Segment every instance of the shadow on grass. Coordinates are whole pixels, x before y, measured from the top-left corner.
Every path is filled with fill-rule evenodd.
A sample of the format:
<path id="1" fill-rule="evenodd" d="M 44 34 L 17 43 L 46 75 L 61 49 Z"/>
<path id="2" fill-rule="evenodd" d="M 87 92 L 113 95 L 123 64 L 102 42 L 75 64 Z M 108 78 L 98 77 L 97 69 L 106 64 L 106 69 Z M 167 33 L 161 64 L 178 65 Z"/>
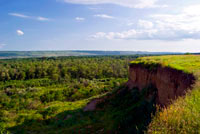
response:
<path id="1" fill-rule="evenodd" d="M 92 112 L 84 112 L 81 108 L 73 111 L 66 111 L 58 114 L 54 117 L 49 119 L 43 120 L 25 120 L 23 124 L 14 127 L 9 129 L 11 133 L 18 134 L 78 134 L 142 134 L 146 129 L 148 125 L 151 121 L 152 117 L 156 110 L 155 105 L 155 98 L 156 90 L 151 87 L 143 90 L 143 92 L 140 92 L 135 88 L 131 90 L 125 87 L 122 90 L 118 90 L 111 94 L 101 103 L 97 105 L 97 109 Z M 150 93 L 151 89 L 153 91 Z M 154 93 L 152 96 L 152 92 Z"/>

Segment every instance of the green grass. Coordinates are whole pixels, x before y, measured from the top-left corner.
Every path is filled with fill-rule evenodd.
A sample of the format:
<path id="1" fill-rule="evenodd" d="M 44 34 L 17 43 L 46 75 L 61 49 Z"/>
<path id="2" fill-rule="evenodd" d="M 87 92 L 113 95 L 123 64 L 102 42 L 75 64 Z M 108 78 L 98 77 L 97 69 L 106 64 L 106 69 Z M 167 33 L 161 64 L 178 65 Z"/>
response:
<path id="1" fill-rule="evenodd" d="M 131 62 L 131 64 L 139 64 L 150 65 L 154 65 L 158 64 L 166 67 L 170 67 L 179 70 L 181 70 L 188 73 L 194 73 L 195 75 L 199 73 L 200 71 L 199 66 L 200 68 L 200 56 L 194 55 L 178 55 L 176 56 L 155 56 L 145 57 L 139 58 Z"/>
<path id="2" fill-rule="evenodd" d="M 200 133 L 200 79 L 200 56 L 194 55 L 181 55 L 176 56 L 161 56 L 145 57 L 137 59 L 137 60 L 132 62 L 132 64 L 141 64 L 148 67 L 152 65 L 158 65 L 164 67 L 168 67 L 173 68 L 179 70 L 181 70 L 186 73 L 192 73 L 197 78 L 196 83 L 193 88 L 193 90 L 188 92 L 185 97 L 181 97 L 174 101 L 171 105 L 166 108 L 159 110 L 153 119 L 151 123 L 147 132 L 149 133 L 160 134 L 160 133 L 165 134 L 172 134 L 176 133 L 187 134 L 193 134 Z"/>
<path id="3" fill-rule="evenodd" d="M 74 102 L 52 102 L 47 105 L 40 111 L 34 114 L 35 118 L 28 118 L 18 125 L 8 129 L 17 134 L 24 134 L 28 132 L 35 134 L 43 134 L 44 132 L 47 134 L 61 134 L 59 133 L 68 134 L 89 134 L 93 133 L 102 134 L 113 134 L 111 133 L 121 134 L 125 133 L 127 134 L 138 133 L 142 133 L 151 120 L 151 112 L 155 111 L 154 102 L 154 98 L 150 101 L 146 101 L 144 98 L 147 92 L 140 92 L 136 89 L 129 90 L 125 87 L 122 86 L 111 93 L 105 94 L 101 96 L 94 96 L 93 98 L 100 98 L 104 96 L 106 97 L 104 101 L 97 106 L 97 110 L 91 112 L 89 111 L 84 113 L 83 108 L 92 98 L 87 99 Z M 24 116 L 29 116 L 26 111 Z"/>

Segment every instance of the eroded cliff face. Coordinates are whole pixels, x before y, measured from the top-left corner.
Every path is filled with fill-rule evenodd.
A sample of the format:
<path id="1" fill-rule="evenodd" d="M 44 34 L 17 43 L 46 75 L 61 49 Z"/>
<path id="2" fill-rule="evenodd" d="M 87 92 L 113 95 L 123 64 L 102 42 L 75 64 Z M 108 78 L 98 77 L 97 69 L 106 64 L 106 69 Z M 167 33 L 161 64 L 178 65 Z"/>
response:
<path id="1" fill-rule="evenodd" d="M 153 85 L 157 90 L 156 97 L 156 103 L 162 105 L 160 106 L 165 106 L 169 104 L 171 101 L 172 100 L 176 99 L 177 97 L 185 95 L 186 91 L 192 88 L 192 86 L 195 82 L 195 77 L 191 74 L 187 74 L 177 70 L 171 68 L 163 67 L 159 66 L 153 69 L 149 69 L 139 64 L 132 64 L 134 65 L 130 65 L 129 72 L 129 81 L 127 82 L 127 86 L 131 89 L 135 87 L 137 87 L 140 91 L 145 88 L 149 86 L 149 85 Z"/>

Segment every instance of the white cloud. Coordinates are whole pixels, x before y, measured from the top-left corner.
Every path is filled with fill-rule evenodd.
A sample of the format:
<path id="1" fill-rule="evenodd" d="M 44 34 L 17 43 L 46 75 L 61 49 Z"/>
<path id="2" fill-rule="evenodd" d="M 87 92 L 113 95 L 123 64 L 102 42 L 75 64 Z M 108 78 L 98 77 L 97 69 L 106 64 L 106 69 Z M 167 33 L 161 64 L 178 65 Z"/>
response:
<path id="1" fill-rule="evenodd" d="M 98 14 L 93 16 L 96 17 L 107 19 L 115 19 L 113 18 L 115 17 L 104 14 Z"/>
<path id="2" fill-rule="evenodd" d="M 96 10 L 97 11 L 98 10 L 102 10 L 102 8 L 97 7 L 99 8 L 95 7 L 89 7 L 88 9 L 92 10 Z"/>
<path id="3" fill-rule="evenodd" d="M 188 15 L 200 15 L 200 5 L 191 5 L 193 6 L 189 6 L 183 10 L 183 14 L 184 13 Z"/>
<path id="4" fill-rule="evenodd" d="M 78 21 L 84 21 L 86 19 L 81 17 L 76 17 L 75 20 Z"/>
<path id="5" fill-rule="evenodd" d="M 160 8 L 167 7 L 166 5 L 160 5 L 156 4 L 158 0 L 56 0 L 58 1 L 67 2 L 65 3 L 81 4 L 89 5 L 104 4 L 114 4 L 126 7 L 133 8 L 155 8 L 162 7 Z"/>
<path id="6" fill-rule="evenodd" d="M 159 0 L 138 0 L 141 2 L 137 4 L 133 7 L 136 8 L 164 8 L 169 6 L 166 5 L 160 5 L 154 4 Z"/>
<path id="7" fill-rule="evenodd" d="M 36 18 L 37 20 L 42 21 L 49 21 L 50 19 L 49 18 L 41 17 L 40 16 Z"/>
<path id="8" fill-rule="evenodd" d="M 5 46 L 7 45 L 5 44 L 0 44 L 0 49 L 4 47 Z"/>
<path id="9" fill-rule="evenodd" d="M 101 38 L 108 39 L 124 39 L 145 40 L 179 40 L 200 39 L 200 5 L 193 5 L 195 6 L 190 6 L 185 8 L 178 14 L 156 14 L 152 15 L 147 19 L 149 20 L 138 20 L 138 24 L 134 29 L 126 30 L 128 31 L 117 32 L 113 32 L 105 33 L 101 32 L 101 34 L 97 33 L 89 37 L 91 37 L 95 39 Z"/>
<path id="10" fill-rule="evenodd" d="M 133 22 L 129 22 L 128 24 L 127 22 L 127 26 L 133 26 L 135 24 Z"/>
<path id="11" fill-rule="evenodd" d="M 158 29 L 163 30 L 170 30 L 175 32 L 177 31 L 182 32 L 186 34 L 185 36 L 188 37 L 192 35 L 190 34 L 193 34 L 193 38 L 200 35 L 198 35 L 200 32 L 200 5 L 194 5 L 196 6 L 191 6 L 184 8 L 182 12 L 179 14 L 162 14 L 152 15 L 151 18 L 154 19 L 155 23 L 156 24 Z"/>
<path id="12" fill-rule="evenodd" d="M 9 13 L 9 15 L 22 18 L 30 18 L 30 16 L 27 16 L 23 14 L 15 13 Z"/>
<path id="13" fill-rule="evenodd" d="M 20 18 L 31 19 L 39 21 L 48 21 L 51 19 L 43 17 L 39 16 L 38 17 L 23 15 L 25 14 L 15 13 L 9 13 L 10 16 L 19 17 Z"/>
<path id="14" fill-rule="evenodd" d="M 134 29 L 131 29 L 131 30 L 120 32 L 113 32 L 105 33 L 101 32 L 97 33 L 94 35 L 90 36 L 91 38 L 96 39 L 138 39 L 143 40 L 151 38 L 154 35 L 152 34 L 156 34 L 158 32 L 155 30 L 140 30 L 138 31 Z"/>
<path id="15" fill-rule="evenodd" d="M 154 27 L 152 26 L 154 26 L 152 22 L 144 20 L 139 20 L 138 23 L 139 27 L 147 29 L 150 29 Z"/>
<path id="16" fill-rule="evenodd" d="M 24 35 L 24 32 L 21 30 L 17 30 L 16 32 L 18 36 L 20 36 Z"/>
<path id="17" fill-rule="evenodd" d="M 99 32 L 93 35 L 91 35 L 91 38 L 96 38 L 94 39 L 100 38 L 104 38 L 106 35 L 107 34 L 103 32 Z"/>

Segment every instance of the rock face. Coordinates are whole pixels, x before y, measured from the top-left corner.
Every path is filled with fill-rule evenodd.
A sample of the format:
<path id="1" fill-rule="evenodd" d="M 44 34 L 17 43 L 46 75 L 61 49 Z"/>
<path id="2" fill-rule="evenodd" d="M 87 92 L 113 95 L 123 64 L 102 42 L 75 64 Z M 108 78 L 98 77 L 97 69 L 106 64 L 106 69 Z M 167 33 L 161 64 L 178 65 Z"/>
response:
<path id="1" fill-rule="evenodd" d="M 192 84 L 193 85 L 195 81 L 195 77 L 191 74 L 187 74 L 177 70 L 170 68 L 164 67 L 164 68 L 160 66 L 156 67 L 156 69 L 149 69 L 139 64 L 132 64 L 134 65 L 130 65 L 129 72 L 129 80 L 127 83 L 127 85 L 130 89 L 136 87 L 141 91 L 143 89 L 149 86 L 149 85 L 153 85 L 157 90 L 156 103 L 162 106 L 165 106 L 169 104 L 171 100 L 173 100 L 180 96 L 181 96 L 185 95 L 186 91 L 192 88 Z"/>

